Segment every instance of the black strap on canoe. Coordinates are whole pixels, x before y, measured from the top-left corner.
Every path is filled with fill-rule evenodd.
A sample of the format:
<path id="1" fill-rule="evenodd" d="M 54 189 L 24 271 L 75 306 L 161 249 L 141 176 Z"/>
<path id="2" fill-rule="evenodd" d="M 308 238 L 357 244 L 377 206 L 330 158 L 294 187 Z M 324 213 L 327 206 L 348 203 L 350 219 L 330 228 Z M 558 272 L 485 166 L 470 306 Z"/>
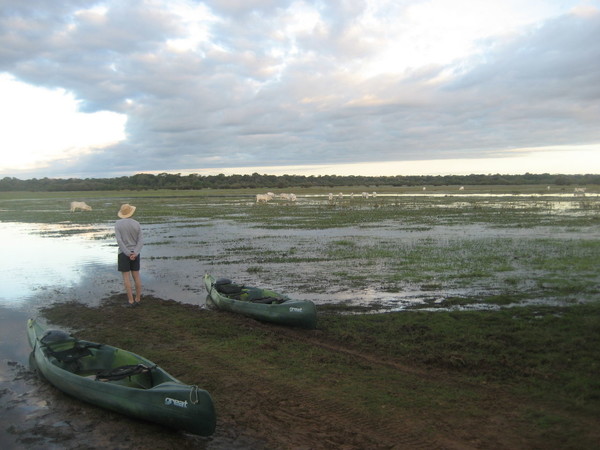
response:
<path id="1" fill-rule="evenodd" d="M 252 303 L 269 304 L 279 304 L 285 301 L 285 299 L 278 297 L 261 297 L 259 298 L 254 298 L 250 300 Z"/>
<path id="2" fill-rule="evenodd" d="M 156 365 L 149 367 L 143 364 L 138 364 L 136 365 L 126 365 L 118 367 L 111 369 L 98 371 L 96 374 L 95 380 L 104 382 L 109 381 L 115 381 L 135 375 L 144 373 L 148 373 L 157 366 Z"/>

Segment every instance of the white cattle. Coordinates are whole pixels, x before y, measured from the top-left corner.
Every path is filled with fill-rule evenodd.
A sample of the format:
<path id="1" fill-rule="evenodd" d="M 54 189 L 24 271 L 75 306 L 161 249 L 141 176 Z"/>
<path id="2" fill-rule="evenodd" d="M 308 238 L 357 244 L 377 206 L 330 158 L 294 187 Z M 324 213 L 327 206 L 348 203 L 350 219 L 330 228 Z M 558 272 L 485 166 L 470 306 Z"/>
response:
<path id="1" fill-rule="evenodd" d="M 279 193 L 279 198 L 289 201 L 294 202 L 296 201 L 296 195 L 292 193 L 281 193 L 280 195 Z"/>
<path id="2" fill-rule="evenodd" d="M 329 193 L 328 196 L 329 201 L 332 202 L 334 198 L 334 197 L 333 193 Z"/>
<path id="3" fill-rule="evenodd" d="M 464 186 L 461 186 L 459 189 L 459 191 L 463 191 L 464 190 Z"/>
<path id="4" fill-rule="evenodd" d="M 375 199 L 377 196 L 377 192 L 374 191 L 372 194 L 372 195 Z"/>
<path id="5" fill-rule="evenodd" d="M 274 194 L 270 193 L 266 193 L 268 194 L 256 194 L 256 203 L 266 203 L 271 200 L 273 199 Z"/>
<path id="6" fill-rule="evenodd" d="M 93 209 L 89 206 L 85 202 L 73 201 L 70 205 L 70 211 L 73 212 L 79 209 L 83 211 L 90 211 Z"/>
<path id="7" fill-rule="evenodd" d="M 586 188 L 575 188 L 574 191 L 574 195 L 577 196 L 585 196 Z"/>
<path id="8" fill-rule="evenodd" d="M 341 191 L 338 195 L 339 200 L 340 199 L 343 199 L 343 194 Z"/>
<path id="9" fill-rule="evenodd" d="M 369 197 L 369 194 L 366 192 L 362 192 L 362 194 L 361 194 L 364 199 L 365 197 L 365 199 Z"/>
<path id="10" fill-rule="evenodd" d="M 422 190 L 425 191 L 426 191 L 426 187 L 423 187 Z"/>

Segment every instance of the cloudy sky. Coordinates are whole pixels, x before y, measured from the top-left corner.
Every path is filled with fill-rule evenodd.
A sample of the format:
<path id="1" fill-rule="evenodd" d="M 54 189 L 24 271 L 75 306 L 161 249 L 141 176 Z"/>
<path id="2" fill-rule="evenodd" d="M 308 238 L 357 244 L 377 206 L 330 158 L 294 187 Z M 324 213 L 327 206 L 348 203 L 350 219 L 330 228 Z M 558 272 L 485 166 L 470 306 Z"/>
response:
<path id="1" fill-rule="evenodd" d="M 522 173 L 600 173 L 600 0 L 217 0 L 213 1 L 171 0 L 0 0 L 0 177 L 110 177 L 142 173 L 230 173 L 395 175 L 412 174 Z"/>

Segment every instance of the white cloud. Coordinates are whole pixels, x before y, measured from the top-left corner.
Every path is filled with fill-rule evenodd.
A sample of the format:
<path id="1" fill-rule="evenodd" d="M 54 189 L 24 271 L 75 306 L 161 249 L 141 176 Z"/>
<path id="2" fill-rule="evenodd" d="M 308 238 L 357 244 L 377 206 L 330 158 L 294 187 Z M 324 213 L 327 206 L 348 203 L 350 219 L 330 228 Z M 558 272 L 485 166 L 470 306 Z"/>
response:
<path id="1" fill-rule="evenodd" d="M 178 23 L 182 30 L 180 37 L 169 39 L 166 40 L 166 46 L 178 52 L 195 51 L 202 48 L 202 44 L 211 41 L 211 37 L 210 28 L 213 23 L 219 20 L 218 17 L 214 16 L 204 4 L 182 0 L 169 2 L 169 9 L 177 18 Z"/>
<path id="2" fill-rule="evenodd" d="M 425 160 L 370 162 L 343 164 L 318 164 L 286 166 L 264 166 L 212 168 L 183 168 L 172 172 L 184 175 L 195 173 L 203 175 L 212 175 L 223 174 L 227 175 L 240 174 L 265 173 L 275 175 L 321 175 L 325 174 L 370 176 L 423 175 L 458 175 L 481 174 L 521 174 L 525 173 L 578 174 L 597 173 L 600 168 L 600 144 L 583 146 L 529 148 L 508 150 L 502 157 L 433 159 Z M 155 174 L 162 173 L 159 169 Z"/>
<path id="3" fill-rule="evenodd" d="M 0 147 L 3 151 L 2 164 L 4 170 L 26 170 L 45 167 L 55 159 L 76 158 L 93 151 L 116 143 L 125 139 L 124 129 L 127 116 L 107 111 L 102 111 L 90 114 L 78 112 L 78 103 L 73 96 L 62 89 L 49 90 L 25 84 L 3 73 L 0 77 L 0 121 L 3 125 L 3 130 L 0 134 Z"/>
<path id="4" fill-rule="evenodd" d="M 600 116 L 598 72 L 600 68 L 600 0 L 559 0 L 491 1 L 461 0 L 334 2 L 291 0 L 208 1 L 200 3 L 191 0 L 131 2 L 109 0 L 101 3 L 82 0 L 75 2 L 17 2 L 0 12 L 0 72 L 12 75 L 0 78 L 0 84 L 11 92 L 16 79 L 35 89 L 35 98 L 11 96 L 0 106 L 13 125 L 1 145 L 19 149 L 19 162 L 0 163 L 0 176 L 13 174 L 16 163 L 21 167 L 44 165 L 38 174 L 68 173 L 108 175 L 190 167 L 253 167 L 307 165 L 476 158 L 502 154 L 513 148 L 563 147 L 600 143 Z M 46 101 L 54 102 L 53 113 L 42 113 Z M 24 130 L 36 130 L 22 139 Z"/>

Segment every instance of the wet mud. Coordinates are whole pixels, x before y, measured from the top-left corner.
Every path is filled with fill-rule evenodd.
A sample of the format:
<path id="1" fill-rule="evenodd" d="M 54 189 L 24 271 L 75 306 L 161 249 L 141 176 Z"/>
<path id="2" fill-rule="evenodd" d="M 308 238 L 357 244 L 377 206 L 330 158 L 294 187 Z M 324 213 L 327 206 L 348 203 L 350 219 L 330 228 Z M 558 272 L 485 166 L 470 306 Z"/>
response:
<path id="1" fill-rule="evenodd" d="M 0 443 L 3 450 L 22 449 L 40 450 L 59 449 L 129 449 L 133 448 L 180 449 L 213 449 L 218 450 L 235 449 L 257 449 L 268 448 L 260 440 L 238 435 L 235 430 L 221 427 L 210 437 L 201 437 L 173 430 L 150 423 L 132 419 L 122 415 L 86 404 L 59 391 L 48 383 L 29 365 L 3 360 L 0 367 L 4 378 L 0 390 Z"/>

